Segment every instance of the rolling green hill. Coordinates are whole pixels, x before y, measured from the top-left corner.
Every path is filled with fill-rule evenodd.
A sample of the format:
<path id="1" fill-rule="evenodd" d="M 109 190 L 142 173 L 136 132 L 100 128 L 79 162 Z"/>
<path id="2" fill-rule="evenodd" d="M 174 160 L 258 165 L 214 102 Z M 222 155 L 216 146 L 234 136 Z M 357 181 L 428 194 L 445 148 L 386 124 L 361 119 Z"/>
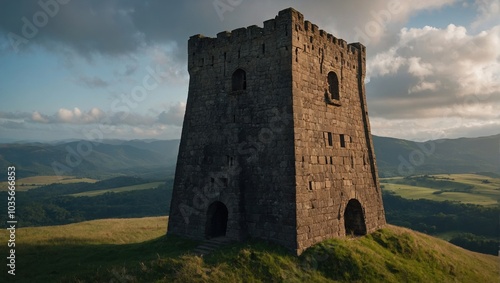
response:
<path id="1" fill-rule="evenodd" d="M 16 272 L 15 281 L 8 277 L 5 264 L 0 269 L 0 282 L 6 282 L 399 282 L 499 282 L 498 257 L 471 252 L 452 245 L 444 241 L 410 230 L 390 225 L 374 233 L 364 237 L 328 240 L 312 247 L 298 257 L 278 246 L 258 240 L 232 244 L 204 257 L 195 256 L 189 253 L 198 243 L 174 237 L 164 237 L 167 221 L 166 217 L 135 219 L 112 219 L 92 221 L 60 226 L 17 229 Z M 0 229 L 0 237 L 5 238 L 8 231 Z M 6 254 L 6 245 L 1 245 L 0 252 Z"/>

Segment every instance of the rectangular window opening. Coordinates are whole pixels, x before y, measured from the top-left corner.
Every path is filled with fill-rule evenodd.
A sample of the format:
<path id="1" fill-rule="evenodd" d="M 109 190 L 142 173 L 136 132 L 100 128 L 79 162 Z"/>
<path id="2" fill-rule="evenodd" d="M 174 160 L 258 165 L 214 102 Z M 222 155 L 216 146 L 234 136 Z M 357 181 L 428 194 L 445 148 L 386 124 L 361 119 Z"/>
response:
<path id="1" fill-rule="evenodd" d="M 228 186 L 228 179 L 226 178 L 220 178 L 220 180 L 224 188 L 227 188 Z"/>
<path id="2" fill-rule="evenodd" d="M 234 157 L 232 156 L 226 155 L 226 164 L 229 166 L 233 166 L 234 164 Z"/>
<path id="3" fill-rule="evenodd" d="M 312 191 L 313 189 L 313 182 L 311 181 L 309 181 L 309 190 Z"/>
<path id="4" fill-rule="evenodd" d="M 345 136 L 346 135 L 342 134 L 340 136 L 340 144 L 342 148 L 345 148 L 346 146 L 345 140 Z"/>
<path id="5" fill-rule="evenodd" d="M 333 136 L 331 132 L 328 132 L 328 146 L 333 146 Z"/>

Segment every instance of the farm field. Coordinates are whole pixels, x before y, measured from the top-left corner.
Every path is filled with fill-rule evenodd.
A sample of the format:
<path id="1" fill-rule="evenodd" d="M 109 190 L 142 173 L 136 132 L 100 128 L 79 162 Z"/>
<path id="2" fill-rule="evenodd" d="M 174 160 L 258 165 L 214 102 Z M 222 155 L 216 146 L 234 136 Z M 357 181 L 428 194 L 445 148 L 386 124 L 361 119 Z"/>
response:
<path id="1" fill-rule="evenodd" d="M 139 185 L 125 186 L 116 188 L 100 190 L 82 192 L 80 193 L 71 194 L 68 196 L 78 197 L 85 196 L 89 197 L 96 196 L 111 192 L 116 193 L 124 192 L 129 191 L 143 190 L 155 188 L 162 184 L 166 183 L 164 182 L 148 182 L 150 183 L 138 184 Z"/>
<path id="2" fill-rule="evenodd" d="M 407 199 L 426 199 L 436 201 L 454 201 L 462 203 L 482 205 L 485 206 L 498 205 L 500 198 L 500 179 L 477 174 L 439 174 L 435 175 L 425 175 L 406 177 L 381 178 L 381 183 L 382 189 L 393 193 Z"/>
<path id="3" fill-rule="evenodd" d="M 98 180 L 87 178 L 82 178 L 74 176 L 35 176 L 29 177 L 24 178 L 16 179 L 16 191 L 25 191 L 47 185 L 57 183 L 62 184 L 77 183 L 81 182 L 90 183 L 94 183 L 98 181 Z M 8 186 L 8 182 L 0 182 L 0 191 L 7 191 Z"/>

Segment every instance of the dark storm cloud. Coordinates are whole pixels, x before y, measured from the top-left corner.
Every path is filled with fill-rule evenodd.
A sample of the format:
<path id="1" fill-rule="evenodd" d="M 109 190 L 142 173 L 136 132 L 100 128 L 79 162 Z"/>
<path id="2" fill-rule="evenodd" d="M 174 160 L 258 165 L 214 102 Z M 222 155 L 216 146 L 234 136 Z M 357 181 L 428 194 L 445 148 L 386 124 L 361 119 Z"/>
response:
<path id="1" fill-rule="evenodd" d="M 421 1 L 416 5 L 397 0 L 351 1 L 331 1 L 323 0 L 314 2 L 283 0 L 272 1 L 222 0 L 165 1 L 157 0 L 142 1 L 124 0 L 89 0 L 85 1 L 69 0 L 27 0 L 23 1 L 2 1 L 0 13 L 0 30 L 9 42 L 15 39 L 23 38 L 28 41 L 18 45 L 20 50 L 34 43 L 40 44 L 49 49 L 55 49 L 61 44 L 71 48 L 87 56 L 96 53 L 111 55 L 135 52 L 142 47 L 158 43 L 177 43 L 179 56 L 184 57 L 186 43 L 189 36 L 200 33 L 213 37 L 217 32 L 255 24 L 262 26 L 263 21 L 274 17 L 278 11 L 293 6 L 305 14 L 306 18 L 345 39 L 351 41 L 358 39 L 375 42 L 381 37 L 386 29 L 391 29 L 401 23 L 415 10 L 436 8 L 454 1 L 450 0 Z M 367 29 L 370 23 L 375 24 L 375 28 L 370 34 Z M 359 31 L 364 32 L 364 36 L 359 36 Z"/>

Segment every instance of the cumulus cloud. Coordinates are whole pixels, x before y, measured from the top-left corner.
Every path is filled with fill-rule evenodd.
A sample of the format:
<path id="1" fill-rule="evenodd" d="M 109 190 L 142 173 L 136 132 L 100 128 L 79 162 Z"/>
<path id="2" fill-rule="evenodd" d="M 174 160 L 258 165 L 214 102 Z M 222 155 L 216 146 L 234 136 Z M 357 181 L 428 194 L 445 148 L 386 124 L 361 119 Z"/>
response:
<path id="1" fill-rule="evenodd" d="M 489 113 L 500 113 L 500 25 L 476 34 L 470 34 L 465 27 L 450 25 L 446 28 L 440 29 L 430 27 L 406 29 L 402 29 L 399 35 L 399 42 L 393 46 L 387 51 L 379 54 L 369 61 L 367 67 L 370 78 L 367 88 L 371 113 L 378 117 L 394 119 L 402 118 L 438 118 L 444 116 L 452 116 L 482 118 L 486 120 L 499 117 Z"/>
<path id="2" fill-rule="evenodd" d="M 500 17 L 499 19 L 500 11 L 500 0 L 475 0 L 475 5 L 477 9 L 478 13 L 476 20 L 471 24 L 472 28 L 477 30 L 493 25 L 500 23 Z"/>
<path id="3" fill-rule="evenodd" d="M 48 18 L 48 24 L 36 29 L 28 39 L 23 33 L 26 21 L 33 23 L 33 15 L 42 10 L 38 0 L 28 1 L 4 1 L 0 14 L 0 52 L 12 52 L 12 34 L 27 38 L 26 43 L 18 46 L 21 51 L 35 47 L 77 58 L 132 58 L 137 54 L 147 54 L 154 65 L 160 66 L 169 82 L 186 83 L 186 46 L 189 36 L 200 33 L 213 37 L 220 31 L 256 24 L 262 26 L 263 21 L 274 17 L 278 11 L 292 6 L 302 12 L 307 19 L 348 42 L 360 41 L 369 47 L 367 93 L 371 114 L 379 124 L 423 118 L 446 120 L 458 118 L 466 119 L 469 127 L 486 124 L 499 117 L 490 113 L 500 113 L 499 60 L 500 48 L 499 0 L 476 0 L 471 5 L 477 12 L 477 17 L 470 27 L 451 25 L 442 29 L 433 27 L 403 28 L 410 18 L 423 11 L 440 9 L 445 6 L 458 4 L 460 0 L 431 0 L 409 1 L 398 0 L 348 1 L 318 0 L 314 2 L 281 0 L 229 1 L 223 3 L 237 3 L 221 14 L 213 5 L 214 1 L 197 0 L 179 1 L 146 0 L 142 1 L 125 0 L 121 1 L 108 0 L 69 1 L 67 5 L 59 5 L 58 11 Z M 178 129 L 182 122 L 185 105 L 180 104 L 168 107 L 154 116 L 128 112 L 104 112 L 97 107 L 88 111 L 62 108 L 49 114 L 37 112 L 23 113 L 0 113 L 0 120 L 23 120 L 25 124 L 90 125 L 105 120 L 111 125 L 126 125 L 128 133 L 149 129 L 152 135 L 166 125 Z M 108 88 L 114 81 L 93 75 L 77 73 L 74 77 L 81 84 L 89 88 Z M 118 82 L 124 78 L 134 80 L 140 62 L 133 60 L 114 74 Z M 442 125 L 451 131 L 458 128 Z M 430 126 L 424 123 L 414 127 Z"/>
<path id="4" fill-rule="evenodd" d="M 186 105 L 185 103 L 180 103 L 173 106 L 172 106 L 166 111 L 161 112 L 158 116 L 158 122 L 162 124 L 182 126 Z"/>
<path id="5" fill-rule="evenodd" d="M 49 121 L 49 119 L 48 118 L 43 116 L 37 111 L 36 111 L 32 113 L 31 118 L 32 121 L 42 123 L 48 123 Z"/>
<path id="6" fill-rule="evenodd" d="M 56 113 L 50 114 L 43 114 L 37 111 L 31 113 L 23 112 L 0 112 L 0 121 L 12 121 L 18 123 L 55 124 L 87 125 L 92 124 L 121 125 L 125 125 L 139 128 L 143 126 L 154 126 L 163 127 L 170 126 L 181 127 L 184 116 L 185 108 L 185 103 L 176 103 L 157 115 L 147 115 L 138 113 L 121 111 L 122 112 L 107 112 L 95 107 L 87 111 L 83 111 L 76 107 L 72 109 L 60 108 Z"/>
<path id="7" fill-rule="evenodd" d="M 421 119 L 388 119 L 376 117 L 371 119 L 372 134 L 380 136 L 394 136 L 395 132 L 399 138 L 418 141 L 425 141 L 446 138 L 489 136 L 499 134 L 500 124 L 500 119 L 486 121 L 482 119 L 466 119 L 458 117 L 452 117 Z"/>
<path id="8" fill-rule="evenodd" d="M 380 32 L 369 34 L 370 38 L 377 40 L 383 35 L 387 27 L 405 22 L 414 12 L 437 8 L 456 2 L 452 0 L 424 0 L 413 2 L 398 0 L 380 0 L 366 1 L 362 0 L 346 1 L 317 0 L 314 5 L 304 1 L 291 2 L 287 0 L 268 1 L 262 0 L 256 1 L 226 2 L 229 9 L 223 10 L 212 1 L 198 0 L 173 2 L 158 0 L 137 1 L 89 0 L 87 1 L 72 1 L 52 9 L 53 13 L 49 16 L 46 24 L 37 26 L 33 16 L 44 10 L 39 3 L 48 1 L 5 1 L 0 12 L 0 31 L 3 31 L 9 42 L 13 40 L 13 35 L 27 39 L 29 43 L 36 43 L 54 51 L 54 43 L 68 47 L 86 56 L 98 53 L 110 55 L 133 53 L 146 46 L 152 46 L 156 44 L 175 43 L 180 47 L 178 55 L 185 59 L 186 42 L 189 36 L 199 33 L 203 33 L 212 36 L 221 31 L 254 24 L 262 25 L 263 21 L 274 17 L 277 12 L 292 5 L 304 13 L 307 18 L 349 40 L 354 39 L 356 33 L 355 26 L 364 31 L 371 21 L 377 23 Z M 25 21 L 30 22 L 34 27 L 30 33 Z M 24 49 L 28 44 L 20 44 L 20 50 Z"/>

